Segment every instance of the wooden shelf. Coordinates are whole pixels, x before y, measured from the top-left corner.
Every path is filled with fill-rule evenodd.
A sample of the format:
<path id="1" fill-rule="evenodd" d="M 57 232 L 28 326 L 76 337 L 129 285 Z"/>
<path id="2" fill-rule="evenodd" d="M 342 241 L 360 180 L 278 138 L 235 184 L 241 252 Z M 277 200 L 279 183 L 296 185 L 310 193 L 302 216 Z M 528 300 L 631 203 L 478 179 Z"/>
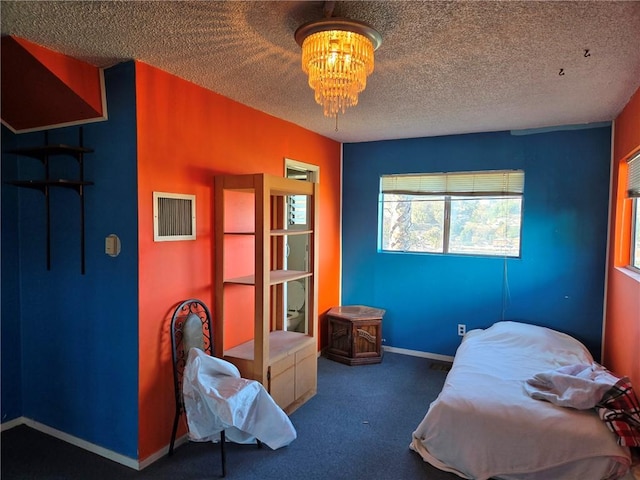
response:
<path id="1" fill-rule="evenodd" d="M 317 184 L 264 174 L 222 175 L 215 178 L 214 201 L 215 283 L 215 354 L 228 360 L 237 366 L 242 376 L 260 381 L 282 409 L 289 414 L 316 393 L 317 383 L 317 250 Z M 237 298 L 224 290 L 230 285 L 253 285 L 253 339 L 225 351 L 225 322 L 235 322 L 232 311 L 236 305 L 229 305 L 229 298 Z M 285 282 L 305 279 L 306 333 L 286 331 Z M 225 193 L 229 191 L 239 191 L 253 194 L 253 225 L 242 225 L 238 231 L 224 231 L 225 216 L 235 219 L 239 215 L 246 215 L 251 204 L 239 207 L 231 200 L 225 205 Z M 285 269 L 286 236 L 309 236 L 305 243 L 308 251 L 304 271 Z M 286 196 L 303 195 L 308 197 L 307 225 L 298 229 L 286 229 Z M 225 278 L 225 265 L 238 255 L 246 259 L 246 255 L 254 255 L 254 275 Z M 233 235 L 254 237 L 248 241 L 224 241 Z M 249 328 L 245 321 L 242 328 Z"/>
<path id="2" fill-rule="evenodd" d="M 288 270 L 275 270 L 270 272 L 270 285 L 274 285 L 283 283 L 295 280 L 309 277 L 313 275 L 311 272 L 298 271 Z"/>
<path id="3" fill-rule="evenodd" d="M 277 236 L 298 235 L 302 235 L 311 234 L 314 232 L 311 230 L 304 230 L 284 229 L 277 229 L 270 232 L 271 236 Z"/>
<path id="4" fill-rule="evenodd" d="M 315 343 L 314 338 L 302 333 L 283 331 L 278 330 L 269 333 L 269 359 L 270 363 L 276 362 L 287 356 L 292 354 L 304 347 Z M 251 340 L 225 351 L 224 355 L 227 359 L 231 358 L 245 360 L 253 360 L 255 353 L 255 340 Z"/>
<path id="5" fill-rule="evenodd" d="M 287 270 L 276 270 L 270 272 L 269 285 L 275 285 L 284 283 L 290 281 L 309 277 L 313 274 L 310 272 Z M 224 281 L 225 284 L 252 285 L 256 285 L 255 274 L 246 276 L 231 278 Z"/>
<path id="6" fill-rule="evenodd" d="M 273 236 L 299 235 L 304 235 L 313 233 L 313 230 L 305 230 L 283 229 L 276 229 L 270 231 L 270 235 Z M 246 235 L 248 236 L 255 235 L 255 232 L 251 231 L 252 232 L 246 231 L 227 231 L 223 233 L 226 235 Z"/>

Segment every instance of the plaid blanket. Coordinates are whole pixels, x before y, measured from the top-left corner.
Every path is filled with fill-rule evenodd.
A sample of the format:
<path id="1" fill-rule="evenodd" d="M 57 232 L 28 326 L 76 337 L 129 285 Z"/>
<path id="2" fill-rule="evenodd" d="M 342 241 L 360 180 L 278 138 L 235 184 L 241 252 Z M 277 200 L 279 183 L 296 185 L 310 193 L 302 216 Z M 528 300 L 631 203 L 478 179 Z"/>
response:
<path id="1" fill-rule="evenodd" d="M 632 388 L 630 380 L 626 377 L 622 377 L 616 382 L 614 386 L 607 391 L 596 405 L 596 409 L 600 417 L 611 431 L 618 435 L 617 443 L 622 446 L 633 447 L 640 447 L 640 406 Z"/>

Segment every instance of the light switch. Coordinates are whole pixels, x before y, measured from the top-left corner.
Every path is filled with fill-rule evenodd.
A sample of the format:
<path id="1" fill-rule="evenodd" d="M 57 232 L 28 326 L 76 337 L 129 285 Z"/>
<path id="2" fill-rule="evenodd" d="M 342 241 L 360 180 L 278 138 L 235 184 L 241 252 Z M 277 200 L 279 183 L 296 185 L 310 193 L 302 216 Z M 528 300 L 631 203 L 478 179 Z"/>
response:
<path id="1" fill-rule="evenodd" d="M 109 234 L 105 239 L 105 253 L 110 256 L 115 257 L 119 255 L 121 250 L 121 244 L 120 240 L 118 236 L 114 234 Z"/>

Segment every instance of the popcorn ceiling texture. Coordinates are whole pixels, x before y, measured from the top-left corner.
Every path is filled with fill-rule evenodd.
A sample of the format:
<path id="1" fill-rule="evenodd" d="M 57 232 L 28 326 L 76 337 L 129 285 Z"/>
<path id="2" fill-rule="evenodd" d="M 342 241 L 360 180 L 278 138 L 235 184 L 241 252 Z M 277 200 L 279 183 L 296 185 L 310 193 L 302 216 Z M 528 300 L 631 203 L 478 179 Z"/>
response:
<path id="1" fill-rule="evenodd" d="M 235 1 L 0 1 L 2 34 L 18 36 L 104 68 L 131 59 L 142 61 L 257 109 L 342 142 L 352 142 L 592 123 L 613 120 L 640 85 L 640 1 L 549 2 L 535 1 L 465 2 L 365 1 L 337 2 L 333 14 L 365 21 L 381 32 L 384 41 L 376 53 L 375 68 L 357 105 L 340 116 L 337 133 L 334 119 L 325 118 L 300 67 L 300 48 L 292 37 L 296 28 L 305 22 L 322 18 L 323 2 Z"/>

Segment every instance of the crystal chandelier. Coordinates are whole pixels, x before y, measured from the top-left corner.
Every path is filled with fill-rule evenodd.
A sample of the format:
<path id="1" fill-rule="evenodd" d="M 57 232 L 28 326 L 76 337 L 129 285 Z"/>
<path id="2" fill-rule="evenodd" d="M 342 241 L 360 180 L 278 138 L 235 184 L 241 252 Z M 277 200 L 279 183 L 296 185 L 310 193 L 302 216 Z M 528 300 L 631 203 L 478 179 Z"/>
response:
<path id="1" fill-rule="evenodd" d="M 339 112 L 344 114 L 347 107 L 355 106 L 358 102 L 358 94 L 365 89 L 367 78 L 374 70 L 374 51 L 380 46 L 382 39 L 381 34 L 366 23 L 344 18 L 330 18 L 307 23 L 299 27 L 295 33 L 295 40 L 302 48 L 302 69 L 309 78 L 308 83 L 315 93 L 315 101 L 323 107 L 325 117 L 337 117 Z"/>

